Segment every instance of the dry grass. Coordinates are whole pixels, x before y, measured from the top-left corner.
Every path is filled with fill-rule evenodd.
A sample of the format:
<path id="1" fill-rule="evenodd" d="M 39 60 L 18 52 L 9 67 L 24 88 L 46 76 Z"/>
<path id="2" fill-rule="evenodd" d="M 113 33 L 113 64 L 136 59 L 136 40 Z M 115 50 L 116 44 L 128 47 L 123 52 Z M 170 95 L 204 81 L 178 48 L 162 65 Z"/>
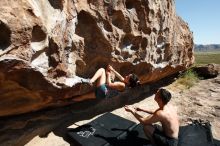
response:
<path id="1" fill-rule="evenodd" d="M 198 64 L 209 64 L 211 63 L 220 64 L 220 52 L 195 52 L 195 63 Z"/>
<path id="2" fill-rule="evenodd" d="M 171 85 L 169 88 L 177 88 L 181 90 L 188 89 L 192 87 L 194 85 L 199 81 L 199 77 L 198 76 L 192 69 L 189 69 L 181 75 L 179 76 L 181 77 L 177 78 L 177 80 L 172 84 Z"/>

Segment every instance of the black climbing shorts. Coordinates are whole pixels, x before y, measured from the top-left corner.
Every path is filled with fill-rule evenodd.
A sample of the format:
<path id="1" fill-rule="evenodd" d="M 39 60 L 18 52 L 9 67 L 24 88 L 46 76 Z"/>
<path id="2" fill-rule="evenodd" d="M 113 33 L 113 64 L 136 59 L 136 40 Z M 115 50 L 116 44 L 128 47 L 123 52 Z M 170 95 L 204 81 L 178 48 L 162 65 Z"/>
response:
<path id="1" fill-rule="evenodd" d="M 153 134 L 153 138 L 157 146 L 177 146 L 178 144 L 178 139 L 167 137 L 169 136 L 166 136 L 164 132 L 160 130 L 156 127 L 155 126 L 155 130 Z"/>

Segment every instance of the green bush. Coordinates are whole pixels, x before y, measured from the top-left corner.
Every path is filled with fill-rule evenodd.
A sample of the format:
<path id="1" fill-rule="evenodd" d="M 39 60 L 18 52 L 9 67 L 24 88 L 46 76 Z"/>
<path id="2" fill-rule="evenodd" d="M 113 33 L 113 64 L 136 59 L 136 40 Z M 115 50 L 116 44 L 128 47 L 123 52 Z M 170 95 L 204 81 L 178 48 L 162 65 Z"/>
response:
<path id="1" fill-rule="evenodd" d="M 187 87 L 188 88 L 192 87 L 193 85 L 199 81 L 199 78 L 196 72 L 195 73 L 192 69 L 188 69 L 187 71 L 183 73 L 177 81 L 177 83 L 181 84 Z"/>

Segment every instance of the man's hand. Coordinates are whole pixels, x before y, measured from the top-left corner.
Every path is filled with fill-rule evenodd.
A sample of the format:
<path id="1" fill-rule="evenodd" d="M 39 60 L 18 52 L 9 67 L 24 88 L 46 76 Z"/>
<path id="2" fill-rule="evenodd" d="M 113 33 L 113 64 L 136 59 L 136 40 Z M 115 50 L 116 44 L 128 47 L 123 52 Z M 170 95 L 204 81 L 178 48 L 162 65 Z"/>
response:
<path id="1" fill-rule="evenodd" d="M 127 105 L 125 105 L 124 108 L 127 112 L 131 112 L 132 113 L 133 112 L 134 114 L 135 110 L 135 109 Z"/>
<path id="2" fill-rule="evenodd" d="M 137 107 L 133 108 L 137 111 L 141 111 L 149 114 L 153 114 L 155 111 L 150 110 L 146 109 L 138 108 L 140 107 Z"/>
<path id="3" fill-rule="evenodd" d="M 142 111 L 142 109 L 138 107 L 133 108 L 137 111 Z"/>

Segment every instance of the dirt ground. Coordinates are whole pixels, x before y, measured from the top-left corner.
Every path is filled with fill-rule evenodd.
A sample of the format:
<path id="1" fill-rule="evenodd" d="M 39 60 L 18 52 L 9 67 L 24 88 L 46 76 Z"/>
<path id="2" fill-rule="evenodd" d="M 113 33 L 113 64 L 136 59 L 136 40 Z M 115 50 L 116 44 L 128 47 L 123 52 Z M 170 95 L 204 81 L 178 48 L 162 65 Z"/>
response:
<path id="1" fill-rule="evenodd" d="M 206 121 L 210 121 L 212 126 L 212 132 L 215 139 L 220 140 L 220 74 L 218 77 L 211 79 L 201 80 L 189 89 L 175 83 L 175 82 L 169 85 L 164 87 L 165 88 L 172 92 L 173 97 L 171 101 L 177 108 L 180 119 L 181 125 L 185 125 L 189 123 L 194 119 Z M 52 146 L 67 146 L 71 144 L 65 140 L 62 136 L 58 136 L 51 131 L 46 137 L 41 137 L 37 136 L 27 143 L 26 146 L 39 146 L 43 145 Z M 135 103 L 131 104 L 131 106 L 141 107 L 143 108 L 154 109 L 158 108 L 158 107 L 154 100 L 154 95 L 150 95 L 152 96 L 147 97 L 142 100 Z M 125 112 L 124 108 L 122 107 L 111 111 L 111 112 L 134 122 L 139 123 L 130 113 Z M 83 125 L 103 114 L 98 115 L 88 120 L 79 121 L 69 126 L 68 128 L 74 128 L 80 125 Z M 58 128 L 58 131 L 62 130 Z"/>

